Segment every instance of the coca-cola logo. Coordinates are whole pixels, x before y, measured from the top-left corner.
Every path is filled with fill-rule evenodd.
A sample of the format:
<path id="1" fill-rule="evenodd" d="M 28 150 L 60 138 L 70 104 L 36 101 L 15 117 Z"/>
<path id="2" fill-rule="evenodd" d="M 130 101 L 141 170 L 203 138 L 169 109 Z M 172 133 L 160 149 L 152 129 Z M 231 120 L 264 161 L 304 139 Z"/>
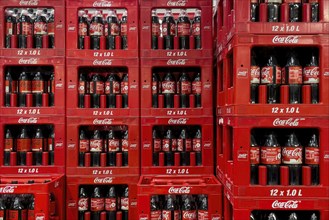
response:
<path id="1" fill-rule="evenodd" d="M 186 5 L 188 2 L 188 0 L 179 0 L 173 1 L 175 0 L 169 0 L 167 4 L 167 6 L 186 6 Z"/>
<path id="2" fill-rule="evenodd" d="M 172 118 L 168 120 L 168 124 L 186 124 L 187 122 L 187 118 L 183 118 L 175 119 Z"/>
<path id="3" fill-rule="evenodd" d="M 129 31 L 136 31 L 137 29 L 137 27 L 131 27 L 130 26 Z"/>
<path id="4" fill-rule="evenodd" d="M 130 148 L 137 148 L 137 144 L 130 144 Z"/>
<path id="5" fill-rule="evenodd" d="M 272 204 L 272 208 L 275 209 L 296 209 L 298 208 L 298 204 L 302 201 L 295 200 L 291 200 L 284 202 L 280 202 L 277 200 L 275 200 Z"/>
<path id="6" fill-rule="evenodd" d="M 24 6 L 37 6 L 39 4 L 39 0 L 28 0 L 30 1 L 21 0 L 19 4 L 19 5 Z"/>
<path id="7" fill-rule="evenodd" d="M 111 7 L 112 6 L 112 2 L 111 1 L 101 0 L 100 1 L 96 1 L 93 3 L 93 7 Z"/>
<path id="8" fill-rule="evenodd" d="M 282 153 L 283 155 L 288 157 L 292 157 L 297 158 L 295 157 L 302 158 L 302 148 L 294 148 L 293 150 L 285 148 L 283 148 Z"/>
<path id="9" fill-rule="evenodd" d="M 278 35 L 274 37 L 272 41 L 275 44 L 297 44 L 299 40 L 299 38 L 300 36 L 293 35 L 285 36 L 278 36 Z"/>
<path id="10" fill-rule="evenodd" d="M 183 219 L 195 219 L 196 217 L 196 213 L 194 212 L 185 212 L 183 215 Z"/>
<path id="11" fill-rule="evenodd" d="M 14 193 L 16 187 L 17 189 L 17 186 L 16 186 L 7 186 L 3 187 L 0 187 L 0 193 Z"/>
<path id="12" fill-rule="evenodd" d="M 27 59 L 21 58 L 18 63 L 21 64 L 37 64 L 38 60 L 37 58 L 31 58 Z"/>
<path id="13" fill-rule="evenodd" d="M 57 83 L 56 86 L 56 88 L 62 88 L 63 87 L 63 83 Z"/>
<path id="14" fill-rule="evenodd" d="M 248 155 L 249 154 L 241 153 L 238 155 L 238 159 L 247 159 Z"/>
<path id="15" fill-rule="evenodd" d="M 167 63 L 167 65 L 185 65 L 187 61 L 187 59 L 179 59 L 175 60 L 173 59 L 169 59 Z"/>
<path id="16" fill-rule="evenodd" d="M 93 61 L 93 65 L 103 65 L 101 66 L 108 65 L 112 65 L 112 60 L 108 59 L 102 60 L 99 60 L 97 59 Z"/>
<path id="17" fill-rule="evenodd" d="M 101 149 L 102 145 L 102 140 L 92 140 L 90 146 L 91 144 L 91 147 L 99 149 Z"/>
<path id="18" fill-rule="evenodd" d="M 38 120 L 37 118 L 20 118 L 18 121 L 19 124 L 25 123 L 32 124 L 36 124 Z"/>
<path id="19" fill-rule="evenodd" d="M 45 216 L 36 216 L 35 220 L 45 220 Z"/>
<path id="20" fill-rule="evenodd" d="M 150 148 L 151 146 L 151 144 L 147 143 L 148 144 L 144 144 L 143 147 L 144 148 Z"/>
<path id="21" fill-rule="evenodd" d="M 170 187 L 168 191 L 169 194 L 189 194 L 191 189 L 191 187 L 182 187 L 180 188 Z"/>
<path id="22" fill-rule="evenodd" d="M 319 74 L 319 68 L 317 67 L 313 67 L 315 68 L 305 68 L 304 71 L 305 75 L 310 76 L 318 76 Z"/>
<path id="23" fill-rule="evenodd" d="M 299 125 L 299 122 L 305 120 L 305 118 L 300 118 L 292 119 L 294 118 L 284 119 L 276 118 L 273 122 L 273 126 L 291 126 L 295 127 Z"/>
<path id="24" fill-rule="evenodd" d="M 242 69 L 244 70 L 239 70 L 238 73 L 238 77 L 246 77 L 248 73 L 248 70 Z"/>
<path id="25" fill-rule="evenodd" d="M 108 177 L 102 178 L 97 177 L 94 179 L 94 183 L 112 183 L 113 179 L 112 177 Z"/>
<path id="26" fill-rule="evenodd" d="M 101 120 L 97 119 L 94 119 L 93 124 L 100 125 L 112 124 L 113 123 L 113 119 L 105 119 Z"/>
<path id="27" fill-rule="evenodd" d="M 119 142 L 115 140 L 110 140 L 108 144 L 110 145 L 108 146 L 119 146 Z"/>
<path id="28" fill-rule="evenodd" d="M 35 29 L 46 30 L 46 23 L 37 22 L 39 23 L 34 23 L 34 27 Z"/>

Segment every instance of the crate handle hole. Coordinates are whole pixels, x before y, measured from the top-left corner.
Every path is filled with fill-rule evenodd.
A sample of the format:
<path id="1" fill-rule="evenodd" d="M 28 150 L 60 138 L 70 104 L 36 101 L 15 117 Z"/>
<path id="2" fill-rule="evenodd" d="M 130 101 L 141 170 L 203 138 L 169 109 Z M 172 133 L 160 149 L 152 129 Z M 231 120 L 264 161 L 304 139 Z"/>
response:
<path id="1" fill-rule="evenodd" d="M 242 67 L 245 65 L 241 64 L 241 68 Z"/>

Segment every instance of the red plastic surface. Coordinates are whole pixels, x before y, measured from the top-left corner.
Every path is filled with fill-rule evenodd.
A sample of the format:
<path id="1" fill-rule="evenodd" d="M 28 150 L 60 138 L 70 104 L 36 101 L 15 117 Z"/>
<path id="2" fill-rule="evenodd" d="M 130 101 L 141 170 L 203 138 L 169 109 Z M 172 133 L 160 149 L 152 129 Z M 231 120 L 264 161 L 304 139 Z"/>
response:
<path id="1" fill-rule="evenodd" d="M 78 205 L 79 189 L 80 185 L 119 185 L 123 184 L 128 185 L 129 191 L 129 219 L 134 219 L 137 215 L 137 184 L 140 176 L 131 176 L 117 177 L 119 176 L 103 177 L 96 176 L 88 177 L 83 177 L 76 175 L 78 176 L 68 176 L 66 180 L 66 219 L 78 219 L 78 211 L 79 203 Z"/>
<path id="2" fill-rule="evenodd" d="M 95 59 L 104 58 L 120 58 L 124 59 L 129 58 L 137 58 L 139 53 L 138 52 L 139 47 L 138 44 L 139 35 L 138 34 L 138 1 L 134 0 L 107 1 L 99 0 L 70 0 L 66 2 L 66 15 L 67 19 L 66 22 L 67 26 L 66 37 L 67 38 L 66 45 L 66 49 L 67 57 L 84 58 L 97 58 Z M 78 10 L 81 8 L 95 8 L 99 9 L 106 8 L 118 8 L 127 9 L 128 25 L 128 50 L 115 49 L 117 50 L 98 50 L 84 49 L 82 50 L 78 49 Z"/>
<path id="3" fill-rule="evenodd" d="M 167 175 L 193 175 L 210 174 L 214 173 L 213 160 L 214 149 L 213 142 L 213 117 L 194 117 L 174 116 L 172 117 L 161 117 L 157 118 L 153 117 L 147 118 L 148 117 L 142 118 L 141 125 L 141 141 L 142 146 L 141 155 L 141 174 Z M 201 126 L 202 142 L 201 141 L 202 151 L 202 166 L 153 166 L 152 163 L 153 141 L 152 134 L 153 126 L 183 126 L 196 125 Z"/>
<path id="4" fill-rule="evenodd" d="M 40 66 L 47 65 L 53 66 L 54 70 L 55 89 L 54 96 L 54 106 L 48 107 L 4 107 L 5 101 L 3 95 L 0 96 L 0 112 L 2 116 L 47 116 L 53 115 L 57 116 L 65 114 L 65 101 L 66 97 L 65 92 L 65 60 L 62 58 L 16 58 L 3 58 L 0 68 L 4 75 L 6 66 L 36 66 L 34 67 Z M 4 83 L 5 77 L 2 75 L 0 78 L 0 90 L 3 94 L 4 90 Z"/>
<path id="5" fill-rule="evenodd" d="M 35 219 L 41 218 L 39 219 L 50 220 L 56 218 L 60 219 L 64 219 L 64 206 L 63 201 L 65 197 L 65 180 L 64 176 L 48 176 L 28 177 L 24 177 L 12 175 L 1 175 L 0 180 L 1 181 L 0 188 L 0 195 L 5 194 L 33 194 L 35 201 L 34 211 L 35 215 Z M 50 203 L 49 194 L 53 193 L 55 200 L 56 205 L 55 210 L 55 215 L 53 216 L 50 215 Z M 30 184 L 26 183 L 30 180 L 34 180 L 36 183 Z M 18 184 L 11 184 L 11 181 L 18 181 Z M 51 182 L 44 183 L 45 180 L 49 180 Z"/>
<path id="6" fill-rule="evenodd" d="M 9 56 L 29 58 L 32 57 L 38 58 L 45 57 L 53 57 L 58 56 L 65 57 L 65 1 L 63 0 L 12 0 L 10 1 L 1 1 L 0 4 L 1 17 L 0 28 L 0 42 L 1 56 Z M 12 48 L 5 48 L 5 39 L 4 41 L 5 33 L 5 9 L 13 7 L 34 8 L 47 7 L 54 9 L 55 41 L 55 48 L 47 49 L 40 49 L 32 48 L 28 49 Z"/>
<path id="7" fill-rule="evenodd" d="M 66 79 L 68 83 L 67 84 L 66 96 L 71 98 L 68 98 L 66 104 L 66 112 L 67 116 L 93 117 L 98 117 L 105 118 L 109 116 L 120 117 L 129 116 L 138 117 L 139 115 L 140 98 L 139 93 L 139 63 L 137 59 L 97 59 L 93 60 L 85 59 L 78 59 L 68 58 L 66 67 L 67 71 Z M 78 108 L 78 79 L 79 67 L 93 67 L 100 68 L 104 67 L 105 68 L 128 67 L 128 81 L 129 85 L 128 98 L 128 108 Z"/>
<path id="8" fill-rule="evenodd" d="M 139 119 L 131 117 L 96 117 L 67 117 L 67 155 L 74 155 L 67 160 L 66 167 L 66 171 L 67 175 L 72 175 L 89 176 L 93 175 L 102 176 L 102 177 L 111 175 L 112 176 L 139 175 L 140 171 L 139 166 L 140 162 L 139 158 L 140 140 L 139 131 L 140 133 Z M 78 157 L 79 153 L 79 127 L 82 126 L 109 126 L 124 125 L 128 126 L 128 141 L 129 145 L 128 156 L 128 166 L 124 167 L 110 167 L 106 166 L 94 167 L 79 167 Z"/>
<path id="9" fill-rule="evenodd" d="M 196 59 L 201 57 L 206 58 L 211 58 L 213 54 L 212 49 L 212 2 L 205 0 L 191 0 L 187 1 L 173 0 L 141 0 L 140 3 L 140 35 L 141 43 L 140 41 L 141 54 L 140 54 L 142 58 L 180 58 L 182 54 L 186 53 L 188 57 Z M 156 9 L 158 8 L 197 8 L 201 10 L 201 29 L 202 49 L 198 50 L 193 49 L 185 50 L 176 49 L 172 50 L 166 50 L 162 49 L 154 50 L 151 49 L 151 33 L 152 29 L 151 20 L 151 14 L 152 9 Z"/>
<path id="10" fill-rule="evenodd" d="M 178 176 L 174 177 L 168 176 L 141 176 L 138 185 L 138 215 L 140 220 L 144 219 L 147 220 L 151 219 L 150 212 L 150 207 L 151 195 L 170 194 L 183 195 L 178 193 L 169 193 L 174 189 L 178 189 L 183 188 L 187 190 L 182 194 L 188 194 L 192 195 L 199 194 L 204 194 L 208 196 L 208 207 L 209 219 L 222 219 L 222 186 L 217 179 L 213 176 L 209 175 L 210 176 L 205 175 L 201 176 L 191 175 L 193 176 Z"/>

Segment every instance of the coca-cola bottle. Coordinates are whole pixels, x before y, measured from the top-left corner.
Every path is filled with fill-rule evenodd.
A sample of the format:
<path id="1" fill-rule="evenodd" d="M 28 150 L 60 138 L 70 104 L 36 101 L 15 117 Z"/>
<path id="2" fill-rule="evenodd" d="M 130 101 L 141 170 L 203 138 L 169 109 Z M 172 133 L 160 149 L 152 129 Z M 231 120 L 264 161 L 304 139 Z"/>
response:
<path id="1" fill-rule="evenodd" d="M 164 48 L 167 49 L 174 49 L 174 37 L 176 34 L 176 27 L 175 20 L 170 9 L 166 9 L 166 12 L 164 17 L 162 21 L 162 34 L 164 38 Z"/>
<path id="2" fill-rule="evenodd" d="M 78 96 L 79 104 L 79 108 L 84 108 L 84 97 L 86 93 L 87 86 L 86 83 L 87 85 L 86 77 L 84 73 L 81 73 L 79 76 L 79 85 L 78 90 L 79 98 Z"/>
<path id="3" fill-rule="evenodd" d="M 251 212 L 250 216 L 250 220 L 256 220 L 254 217 L 254 216 Z"/>
<path id="4" fill-rule="evenodd" d="M 298 220 L 297 214 L 294 212 L 289 215 L 289 220 Z"/>
<path id="5" fill-rule="evenodd" d="M 129 147 L 128 134 L 128 130 L 125 130 L 123 134 L 123 138 L 121 140 L 122 156 L 122 166 L 128 166 L 128 155 Z"/>
<path id="6" fill-rule="evenodd" d="M 8 220 L 25 220 L 27 216 L 27 211 L 26 207 L 23 206 L 21 199 L 19 196 L 16 196 L 13 201 L 11 205 L 10 209 L 8 213 Z"/>
<path id="7" fill-rule="evenodd" d="M 96 73 L 97 74 L 93 75 L 92 80 L 90 83 L 90 92 L 92 96 L 92 104 L 93 108 L 100 108 L 100 95 L 104 94 L 104 83 L 100 75 Z"/>
<path id="8" fill-rule="evenodd" d="M 311 216 L 310 220 L 318 220 L 317 214 L 313 213 Z"/>
<path id="9" fill-rule="evenodd" d="M 24 9 L 23 9 L 21 13 L 21 15 L 17 22 L 17 26 L 18 42 L 18 48 L 27 48 L 27 37 L 28 35 L 32 35 L 32 20 L 30 16 L 28 15 L 28 11 Z"/>
<path id="10" fill-rule="evenodd" d="M 54 106 L 54 103 L 55 99 L 54 101 L 55 85 L 55 81 L 54 76 L 55 78 L 54 72 L 51 72 L 51 74 L 48 82 L 48 86 L 49 100 L 49 106 Z"/>
<path id="11" fill-rule="evenodd" d="M 311 101 L 314 105 L 315 104 L 319 102 L 319 72 L 320 70 L 317 58 L 314 54 L 313 52 L 312 54 L 309 63 L 304 67 L 303 72 L 303 83 L 306 84 L 310 84 L 311 86 Z"/>
<path id="12" fill-rule="evenodd" d="M 305 164 L 309 166 L 311 169 L 311 184 L 314 185 L 318 185 L 319 183 L 319 179 L 320 175 L 319 170 L 319 164 L 320 154 L 318 142 L 316 134 L 313 134 L 310 139 L 308 144 L 309 145 L 305 147 Z"/>
<path id="13" fill-rule="evenodd" d="M 31 93 L 32 88 L 31 83 L 31 79 L 30 81 L 29 77 L 25 71 L 23 71 L 20 75 L 18 81 L 19 85 L 18 88 L 19 96 L 18 94 L 19 100 L 19 107 L 26 107 L 26 94 Z"/>
<path id="14" fill-rule="evenodd" d="M 54 165 L 54 149 L 55 145 L 54 143 L 55 135 L 54 128 L 52 127 L 50 127 L 49 132 L 47 143 L 48 144 L 49 160 L 49 165 Z"/>
<path id="15" fill-rule="evenodd" d="M 129 190 L 128 186 L 126 187 L 125 187 L 123 191 L 123 195 L 121 197 L 121 203 L 120 201 L 121 206 L 122 216 L 122 220 L 128 220 L 129 208 Z"/>
<path id="16" fill-rule="evenodd" d="M 88 15 L 84 12 L 86 11 L 80 10 L 78 13 L 78 49 L 90 49 L 88 48 L 84 48 L 84 39 L 87 35 L 88 36 L 89 25 L 88 20 Z"/>
<path id="17" fill-rule="evenodd" d="M 31 196 L 29 200 L 27 206 L 28 204 L 27 216 L 27 220 L 34 220 L 35 218 L 35 200 L 34 196 Z"/>
<path id="18" fill-rule="evenodd" d="M 91 205 L 90 209 L 91 213 L 91 220 L 100 220 L 101 218 L 101 213 L 104 209 L 105 207 L 105 203 L 104 199 L 101 194 L 101 191 L 99 186 L 96 186 L 93 191 L 92 195 L 91 196 Z"/>
<path id="19" fill-rule="evenodd" d="M 160 208 L 158 196 L 154 195 L 151 196 L 150 206 L 151 210 L 150 217 L 151 220 L 161 220 L 161 208 Z"/>
<path id="20" fill-rule="evenodd" d="M 16 93 L 17 91 L 17 81 L 12 78 L 11 72 L 12 71 L 8 70 L 5 77 L 5 106 L 8 107 L 10 106 L 10 99 L 11 93 Z"/>
<path id="21" fill-rule="evenodd" d="M 17 164 L 20 165 L 26 165 L 26 153 L 30 151 L 31 151 L 31 140 L 27 133 L 27 131 L 26 127 L 23 127 L 19 135 L 16 140 L 17 152 Z"/>
<path id="22" fill-rule="evenodd" d="M 12 135 L 10 129 L 6 129 L 5 138 L 4 155 L 4 165 L 9 166 L 10 164 L 10 153 L 14 151 L 14 140 Z"/>
<path id="23" fill-rule="evenodd" d="M 198 198 L 198 220 L 204 220 L 209 219 L 208 206 L 208 199 L 206 195 L 199 195 Z"/>
<path id="24" fill-rule="evenodd" d="M 35 165 L 42 165 L 42 152 L 44 147 L 43 144 L 43 136 L 42 132 L 40 128 L 37 128 L 35 134 L 32 139 L 32 145 L 33 163 Z"/>
<path id="25" fill-rule="evenodd" d="M 257 103 L 258 103 L 258 89 L 260 82 L 260 67 L 256 61 L 256 54 L 254 53 L 252 53 L 250 71 L 250 103 L 254 104 Z"/>
<path id="26" fill-rule="evenodd" d="M 46 15 L 42 13 L 42 10 L 38 10 L 37 13 L 37 15 L 35 19 L 33 28 L 34 32 L 34 47 L 37 48 L 42 48 L 43 42 L 43 35 L 47 35 L 47 22 Z"/>
<path id="27" fill-rule="evenodd" d="M 108 31 L 106 48 L 112 50 L 116 49 L 116 44 L 115 40 L 116 36 L 119 36 L 120 32 L 119 22 L 116 14 L 115 11 L 111 10 L 110 9 L 107 19 L 107 27 Z"/>
<path id="28" fill-rule="evenodd" d="M 259 0 L 251 0 L 250 3 L 250 21 L 254 22 L 259 21 Z"/>
<path id="29" fill-rule="evenodd" d="M 194 37 L 195 47 L 195 49 L 201 49 L 201 17 L 201 10 L 196 10 L 195 13 L 194 18 L 192 22 L 192 33 Z"/>
<path id="30" fill-rule="evenodd" d="M 202 136 L 201 134 L 201 130 L 198 128 L 196 131 L 194 138 L 193 136 L 192 144 L 192 148 L 195 153 L 196 159 L 196 164 L 197 166 L 201 166 L 202 164 L 202 151 L 201 140 Z"/>
<path id="31" fill-rule="evenodd" d="M 91 166 L 100 166 L 100 155 L 104 150 L 104 143 L 102 138 L 101 137 L 100 132 L 99 130 L 95 130 L 91 139 L 90 138 L 90 143 L 91 161 Z"/>
<path id="32" fill-rule="evenodd" d="M 190 164 L 190 152 L 192 148 L 192 140 L 189 138 L 188 133 L 184 127 L 181 131 L 179 138 L 177 140 L 177 145 L 178 145 L 177 149 L 180 153 L 180 165 L 183 166 L 189 166 Z"/>
<path id="33" fill-rule="evenodd" d="M 267 95 L 268 103 L 272 104 L 280 102 L 279 101 L 280 94 L 279 92 L 280 86 L 282 82 L 281 81 L 282 76 L 281 75 L 281 69 L 278 64 L 276 57 L 274 55 L 270 55 L 266 65 L 262 68 L 261 73 L 261 83 L 267 85 Z"/>
<path id="34" fill-rule="evenodd" d="M 152 19 L 151 17 L 152 23 L 152 38 L 151 43 L 152 45 L 151 44 L 152 49 L 158 49 L 158 38 L 160 35 L 160 25 L 159 18 L 157 14 L 156 10 L 153 9 L 152 12 Z"/>
<path id="35" fill-rule="evenodd" d="M 301 0 L 294 0 L 294 1 L 289 3 L 289 21 L 292 22 L 300 22 L 302 17 L 302 4 Z"/>
<path id="36" fill-rule="evenodd" d="M 124 108 L 128 108 L 128 98 L 129 86 L 128 77 L 128 73 L 127 73 L 123 75 L 123 78 L 121 82 L 121 86 L 119 87 L 121 87 L 122 103 L 122 107 Z"/>
<path id="37" fill-rule="evenodd" d="M 34 106 L 39 107 L 43 106 L 42 105 L 42 95 L 45 91 L 45 86 L 44 79 L 39 69 L 34 76 L 31 83 L 32 85 L 33 102 Z"/>
<path id="38" fill-rule="evenodd" d="M 116 154 L 120 149 L 120 139 L 118 139 L 115 135 L 114 131 L 112 129 L 108 132 L 107 137 L 108 152 L 107 159 L 107 165 L 110 166 L 116 166 Z"/>
<path id="39" fill-rule="evenodd" d="M 106 216 L 106 220 L 116 220 L 117 202 L 117 200 L 115 188 L 114 186 L 111 186 L 108 191 L 105 200 L 105 206 Z"/>
<path id="40" fill-rule="evenodd" d="M 101 11 L 95 11 L 95 12 L 91 20 L 89 31 L 90 31 L 91 47 L 91 49 L 98 50 L 100 49 L 100 36 L 103 36 L 104 34 L 104 25 L 103 18 L 100 12 Z"/>
<path id="41" fill-rule="evenodd" d="M 161 81 L 159 75 L 155 72 L 153 72 L 152 75 L 152 107 L 154 108 L 158 108 L 158 95 L 161 94 Z"/>
<path id="42" fill-rule="evenodd" d="M 89 152 L 89 148 L 90 142 L 88 138 L 87 138 L 84 130 L 82 130 L 80 131 L 79 142 L 79 166 L 85 166 L 85 153 Z"/>
<path id="43" fill-rule="evenodd" d="M 55 26 L 54 11 L 51 11 L 49 14 L 49 16 L 47 24 L 47 28 L 49 43 L 49 48 L 55 48 Z"/>
<path id="44" fill-rule="evenodd" d="M 250 143 L 251 141 L 250 148 L 250 184 L 254 185 L 258 184 L 258 168 L 260 160 L 260 149 L 253 135 L 251 135 Z"/>
<path id="45" fill-rule="evenodd" d="M 180 213 L 179 208 L 177 204 L 173 195 L 166 195 L 165 203 L 162 210 L 162 220 L 180 220 Z"/>
<path id="46" fill-rule="evenodd" d="M 165 108 L 173 108 L 174 106 L 174 95 L 176 92 L 176 83 L 174 78 L 170 71 L 168 71 L 164 78 L 162 82 L 162 92 L 164 95 L 164 99 L 165 105 L 164 103 Z"/>
<path id="47" fill-rule="evenodd" d="M 120 93 L 120 84 L 118 76 L 113 72 L 111 72 L 107 79 L 105 83 L 105 92 L 107 100 L 107 107 L 110 108 L 116 108 L 116 95 Z"/>
<path id="48" fill-rule="evenodd" d="M 181 208 L 182 210 L 182 220 L 197 220 L 197 213 L 195 205 L 193 199 L 188 195 L 183 199 L 183 203 Z"/>
<path id="49" fill-rule="evenodd" d="M 261 163 L 267 167 L 267 184 L 270 185 L 279 185 L 280 178 L 280 174 L 281 154 L 281 148 L 274 133 L 272 133 L 267 136 L 265 143 L 263 147 L 261 147 Z"/>
<path id="50" fill-rule="evenodd" d="M 192 93 L 194 94 L 195 100 L 195 107 L 200 108 L 201 106 L 201 99 L 202 87 L 201 76 L 200 72 L 198 72 L 194 79 L 192 83 Z"/>
<path id="51" fill-rule="evenodd" d="M 275 213 L 270 213 L 268 216 L 268 220 L 279 220 L 277 217 Z"/>
<path id="52" fill-rule="evenodd" d="M 89 198 L 84 187 L 81 187 L 80 190 L 79 194 L 78 207 L 78 220 L 85 220 L 84 214 L 89 210 Z"/>
<path id="53" fill-rule="evenodd" d="M 121 25 L 121 32 L 122 44 L 121 48 L 123 49 L 127 49 L 128 47 L 128 40 L 127 36 L 128 32 L 127 15 L 127 11 L 124 11 L 122 17 L 120 27 Z"/>
<path id="54" fill-rule="evenodd" d="M 280 14 L 280 5 L 282 4 L 282 0 L 265 0 L 266 4 L 267 2 L 268 14 L 268 22 L 279 22 Z"/>
<path id="55" fill-rule="evenodd" d="M 172 150 L 173 140 L 173 134 L 171 129 L 169 128 L 166 132 L 166 133 L 163 139 L 162 140 L 162 151 L 164 151 L 165 155 L 165 165 L 168 166 L 173 166 L 174 164 L 174 155 Z"/>
<path id="56" fill-rule="evenodd" d="M 14 16 L 14 12 L 11 10 L 7 10 L 6 13 L 6 34 L 5 47 L 7 48 L 11 48 L 11 37 L 12 35 L 16 35 L 17 31 L 16 30 L 16 17 Z"/>
<path id="57" fill-rule="evenodd" d="M 183 71 L 181 76 L 180 77 L 178 82 L 177 83 L 177 93 L 180 94 L 180 107 L 183 108 L 188 108 L 190 107 L 189 100 L 189 95 L 190 95 L 192 91 L 191 90 L 191 86 L 192 88 L 191 82 L 189 76 L 185 73 L 187 72 Z"/>
<path id="58" fill-rule="evenodd" d="M 319 20 L 319 3 L 318 1 L 320 0 L 309 0 L 309 2 L 311 5 L 311 22 L 318 22 Z"/>
<path id="59" fill-rule="evenodd" d="M 155 127 L 153 130 L 152 136 L 153 140 L 153 155 L 152 159 L 153 163 L 153 166 L 159 166 L 159 153 L 161 150 L 161 139 L 159 138 L 158 131 Z"/>
<path id="60" fill-rule="evenodd" d="M 6 204 L 6 202 L 4 198 L 0 197 L 0 219 L 5 220 L 7 220 L 7 210 L 5 202 Z"/>
<path id="61" fill-rule="evenodd" d="M 188 16 L 187 17 L 187 13 L 185 9 L 181 9 L 177 24 L 179 41 L 179 48 L 182 49 L 189 49 L 189 38 L 191 31 L 191 23 Z"/>

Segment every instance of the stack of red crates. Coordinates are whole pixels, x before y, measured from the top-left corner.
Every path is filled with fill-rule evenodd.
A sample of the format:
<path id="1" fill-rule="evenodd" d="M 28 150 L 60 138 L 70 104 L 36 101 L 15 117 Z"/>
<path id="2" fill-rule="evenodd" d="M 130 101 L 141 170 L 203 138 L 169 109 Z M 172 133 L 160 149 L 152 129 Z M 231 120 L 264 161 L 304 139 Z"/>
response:
<path id="1" fill-rule="evenodd" d="M 0 67 L 1 71 L 0 84 L 0 140 L 1 144 L 0 151 L 0 197 L 14 198 L 20 194 L 33 194 L 35 201 L 33 219 L 63 219 L 65 211 L 63 202 L 65 189 L 64 177 L 65 173 L 65 87 L 65 43 L 64 39 L 65 27 L 65 1 L 43 0 L 34 1 L 15 0 L 11 1 L 1 1 L 0 6 L 1 15 L 0 42 Z M 35 48 L 33 41 L 33 33 L 27 33 L 25 49 L 18 41 L 18 35 L 15 22 L 11 27 L 7 14 L 18 15 L 28 9 L 29 16 L 41 9 L 48 17 L 53 14 L 54 18 L 52 31 L 49 23 L 48 32 L 42 38 L 43 42 L 40 48 Z M 42 106 L 35 107 L 35 99 L 30 91 L 36 88 L 23 88 L 23 79 L 18 79 L 23 70 L 30 76 L 33 71 L 47 76 L 43 83 Z M 31 134 L 30 130 L 38 127 L 43 131 L 42 143 L 41 164 L 35 165 L 33 146 L 34 130 Z M 22 90 L 26 91 L 26 107 L 20 107 L 18 97 Z M 22 165 L 18 161 L 18 152 L 26 151 L 26 161 Z M 22 127 L 28 131 L 29 137 L 18 137 Z M 23 141 L 26 145 L 22 146 Z"/>
<path id="2" fill-rule="evenodd" d="M 217 22 L 217 95 L 217 120 L 216 124 L 217 148 L 217 176 L 224 186 L 224 219 L 249 219 L 252 213 L 256 219 L 260 218 L 258 213 L 265 213 L 265 219 L 271 211 L 282 216 L 296 212 L 299 218 L 310 219 L 309 213 L 313 212 L 321 219 L 329 219 L 328 198 L 329 183 L 326 173 L 329 166 L 328 155 L 329 150 L 327 135 L 329 131 L 328 112 L 329 100 L 328 82 L 329 63 L 328 61 L 329 43 L 328 33 L 329 21 L 326 13 L 329 9 L 328 1 L 318 0 L 319 13 L 318 22 L 311 22 L 311 13 L 312 1 L 303 1 L 302 6 L 301 22 L 289 23 L 289 4 L 295 1 L 286 1 L 280 5 L 280 13 L 279 22 L 267 22 L 267 3 L 258 3 L 259 21 L 251 22 L 251 1 L 229 0 L 218 0 L 215 18 Z M 252 57 L 255 53 L 258 60 L 265 61 L 271 54 L 263 51 L 281 51 L 276 56 L 281 66 L 285 67 L 289 50 L 302 51 L 298 55 L 304 68 L 314 50 L 319 63 L 318 103 L 313 103 L 311 99 L 311 85 L 307 84 L 301 85 L 301 104 L 289 104 L 289 85 L 280 85 L 280 103 L 268 104 L 267 97 L 268 88 L 264 85 L 259 84 L 256 104 L 251 104 L 250 95 Z M 294 132 L 303 146 L 302 151 L 301 184 L 293 185 L 289 184 L 289 166 L 281 163 L 279 179 L 280 184 L 267 185 L 268 174 L 266 164 L 260 164 L 258 168 L 258 177 L 254 178 L 259 182 L 251 184 L 253 165 L 256 157 L 252 153 L 251 135 L 255 136 L 258 146 L 265 146 L 266 135 L 272 132 L 279 134 L 278 138 L 281 147 L 285 146 L 288 136 Z M 308 145 L 311 134 L 316 134 L 319 155 L 314 158 L 317 162 L 319 167 L 319 184 L 312 184 L 310 166 L 305 163 L 305 149 Z M 257 161 L 262 156 L 258 154 Z M 300 214 L 305 213 L 304 217 Z"/>

